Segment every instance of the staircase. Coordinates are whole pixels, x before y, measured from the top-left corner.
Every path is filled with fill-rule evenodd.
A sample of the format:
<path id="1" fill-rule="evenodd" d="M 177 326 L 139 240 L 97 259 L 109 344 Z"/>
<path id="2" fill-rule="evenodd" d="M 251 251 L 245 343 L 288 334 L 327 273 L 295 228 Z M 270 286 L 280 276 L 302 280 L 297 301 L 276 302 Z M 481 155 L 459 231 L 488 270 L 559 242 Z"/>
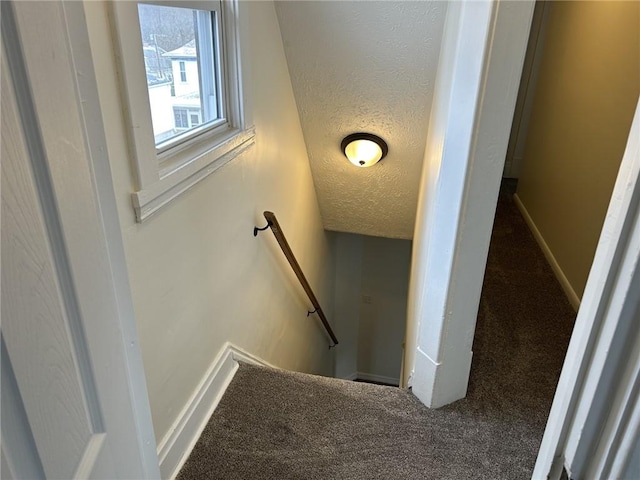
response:
<path id="1" fill-rule="evenodd" d="M 201 479 L 411 479 L 524 478 L 530 476 L 538 444 L 530 440 L 531 432 L 524 420 L 487 418 L 469 408 L 467 399 L 438 410 L 427 409 L 409 392 L 396 388 L 339 380 L 240 363 L 239 369 L 189 458 L 178 476 L 178 480 Z"/>
<path id="2" fill-rule="evenodd" d="M 327 378 L 244 364 L 240 367 L 179 475 L 179 480 L 202 479 L 346 479 L 530 479 L 571 332 L 575 315 L 554 275 L 512 201 L 510 188 L 505 188 L 500 194 L 473 347 L 474 355 L 467 398 L 437 410 L 425 408 L 410 392 L 396 388 Z"/>

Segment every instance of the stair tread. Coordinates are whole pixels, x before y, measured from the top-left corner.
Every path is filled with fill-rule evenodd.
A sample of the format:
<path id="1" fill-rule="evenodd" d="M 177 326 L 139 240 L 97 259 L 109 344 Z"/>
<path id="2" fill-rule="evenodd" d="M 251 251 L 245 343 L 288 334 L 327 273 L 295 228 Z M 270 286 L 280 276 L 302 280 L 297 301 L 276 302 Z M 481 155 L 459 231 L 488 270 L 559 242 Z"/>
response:
<path id="1" fill-rule="evenodd" d="M 469 433 L 485 432 L 473 439 L 459 429 L 460 421 L 465 422 L 464 400 L 438 410 L 426 408 L 409 392 L 398 388 L 348 381 L 246 364 L 241 365 L 180 475 L 179 480 L 198 478 L 243 479 L 294 478 L 317 479 L 424 478 L 426 465 L 432 478 L 472 478 L 491 449 L 502 449 L 504 454 L 517 458 L 517 446 L 502 444 L 505 423 L 470 416 Z M 511 470 L 492 469 L 502 478 L 522 476 L 521 468 L 516 462 Z M 457 457 L 456 468 L 452 470 L 450 461 L 441 461 L 454 452 Z"/>

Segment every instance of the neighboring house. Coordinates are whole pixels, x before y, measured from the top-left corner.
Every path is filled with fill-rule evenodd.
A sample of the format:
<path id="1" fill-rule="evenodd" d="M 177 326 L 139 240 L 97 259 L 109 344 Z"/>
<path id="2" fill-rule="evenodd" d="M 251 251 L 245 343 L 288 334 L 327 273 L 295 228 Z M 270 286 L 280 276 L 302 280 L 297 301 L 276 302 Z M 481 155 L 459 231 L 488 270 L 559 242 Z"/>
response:
<path id="1" fill-rule="evenodd" d="M 176 132 L 194 127 L 202 123 L 202 118 L 199 92 L 193 92 L 193 93 L 177 96 L 172 98 L 172 107 L 174 126 Z"/>
<path id="2" fill-rule="evenodd" d="M 174 97 L 172 105 L 174 124 L 176 131 L 185 130 L 196 126 L 202 123 L 202 111 L 200 97 L 200 80 L 198 68 L 197 53 L 195 39 L 188 42 L 181 47 L 164 54 L 165 58 L 170 59 L 174 82 Z"/>
<path id="3" fill-rule="evenodd" d="M 199 76 L 197 60 L 197 52 L 195 42 L 195 38 L 178 48 L 163 54 L 164 58 L 169 60 L 171 64 L 171 69 L 174 81 L 175 95 L 178 97 L 192 94 L 199 91 Z"/>
<path id="4" fill-rule="evenodd" d="M 173 73 L 175 98 L 173 100 L 173 109 L 174 123 L 176 131 L 186 130 L 202 123 L 202 111 L 200 97 L 200 85 L 197 56 L 197 52 L 194 39 L 177 49 L 171 51 L 164 54 L 166 58 L 170 59 Z"/>
<path id="5" fill-rule="evenodd" d="M 147 45 L 143 47 L 149 97 L 155 141 L 157 145 L 183 131 L 199 125 L 203 122 L 200 95 L 200 84 L 195 40 L 191 40 L 179 48 L 168 52 L 155 45 Z"/>
<path id="6" fill-rule="evenodd" d="M 167 52 L 154 45 L 144 47 L 145 62 L 154 135 L 156 144 L 168 139 L 183 131 L 201 125 L 203 117 L 200 96 L 200 84 L 195 40 L 191 40 L 184 45 L 174 50 Z"/>

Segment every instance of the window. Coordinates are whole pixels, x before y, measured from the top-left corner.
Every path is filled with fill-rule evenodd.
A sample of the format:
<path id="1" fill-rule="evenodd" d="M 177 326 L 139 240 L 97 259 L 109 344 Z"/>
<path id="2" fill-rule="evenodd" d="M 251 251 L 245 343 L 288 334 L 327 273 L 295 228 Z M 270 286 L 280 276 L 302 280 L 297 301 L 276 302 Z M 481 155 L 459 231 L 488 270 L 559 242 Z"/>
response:
<path id="1" fill-rule="evenodd" d="M 200 118 L 200 111 L 198 110 L 190 109 L 182 107 L 174 107 L 173 110 L 175 126 L 176 129 L 188 129 L 197 126 L 201 123 Z"/>
<path id="2" fill-rule="evenodd" d="M 197 182 L 244 151 L 254 143 L 254 130 L 250 125 L 244 99 L 240 68 L 241 33 L 236 23 L 244 8 L 239 0 L 159 0 L 139 2 L 113 2 L 114 16 L 119 41 L 124 81 L 127 98 L 138 185 L 133 200 L 137 220 L 142 221 Z"/>
<path id="3" fill-rule="evenodd" d="M 155 55 L 145 55 L 145 65 L 150 106 L 156 147 L 161 150 L 171 146 L 172 138 L 182 134 L 192 126 L 197 126 L 202 122 L 198 121 L 190 123 L 187 118 L 187 110 L 176 111 L 176 105 L 184 104 L 201 110 L 204 124 L 212 124 L 223 119 L 224 107 L 220 102 L 223 96 L 223 82 L 224 64 L 217 61 L 222 55 L 221 47 L 219 10 L 208 10 L 143 3 L 138 6 L 138 17 L 142 47 L 145 52 L 150 49 L 155 50 Z M 155 74 L 160 57 L 169 67 L 170 74 L 160 76 Z M 173 90 L 167 89 L 161 93 L 156 87 L 159 82 L 169 81 Z M 173 114 L 174 122 L 170 121 Z"/>
<path id="4" fill-rule="evenodd" d="M 178 109 L 174 107 L 174 116 L 175 128 L 185 129 L 189 127 L 187 119 L 187 109 Z"/>

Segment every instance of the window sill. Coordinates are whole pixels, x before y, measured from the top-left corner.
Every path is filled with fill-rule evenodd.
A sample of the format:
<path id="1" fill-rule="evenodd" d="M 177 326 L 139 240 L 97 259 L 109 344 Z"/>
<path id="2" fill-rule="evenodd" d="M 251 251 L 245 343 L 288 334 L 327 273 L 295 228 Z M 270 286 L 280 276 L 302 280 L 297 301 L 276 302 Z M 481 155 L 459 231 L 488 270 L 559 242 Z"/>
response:
<path id="1" fill-rule="evenodd" d="M 175 199 L 212 173 L 244 152 L 255 143 L 255 127 L 244 130 L 236 130 L 226 139 L 218 143 L 212 148 L 200 154 L 188 162 L 162 175 L 160 180 L 132 194 L 132 201 L 137 222 L 142 223 L 157 212 L 163 207 Z"/>

